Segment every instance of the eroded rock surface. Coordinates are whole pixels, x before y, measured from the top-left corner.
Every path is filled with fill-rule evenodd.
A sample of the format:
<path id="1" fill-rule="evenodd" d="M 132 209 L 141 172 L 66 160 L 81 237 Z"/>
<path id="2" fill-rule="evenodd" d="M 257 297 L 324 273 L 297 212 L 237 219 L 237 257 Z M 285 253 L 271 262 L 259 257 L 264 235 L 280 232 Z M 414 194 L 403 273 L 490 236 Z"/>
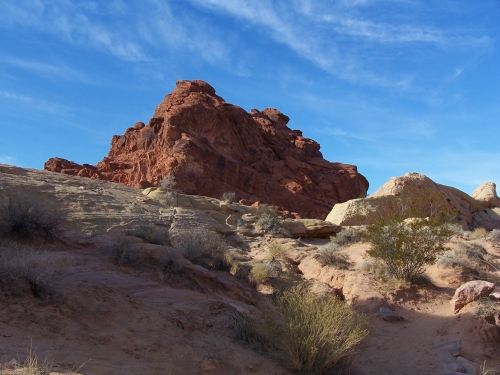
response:
<path id="1" fill-rule="evenodd" d="M 49 159 L 44 166 L 46 170 L 116 182 L 135 187 L 156 186 L 163 177 L 175 175 L 180 190 L 189 195 L 202 195 L 219 198 L 225 192 L 234 191 L 240 199 L 252 202 L 265 201 L 303 217 L 324 219 L 334 204 L 367 195 L 368 183 L 353 165 L 329 162 L 323 159 L 318 143 L 302 136 L 302 131 L 287 128 L 289 118 L 276 109 L 253 110 L 249 113 L 240 107 L 228 103 L 215 93 L 215 88 L 202 81 L 177 81 L 177 87 L 157 108 L 148 124 L 138 123 L 127 129 L 123 136 L 113 135 L 109 155 L 95 166 L 78 164 L 59 158 Z"/>

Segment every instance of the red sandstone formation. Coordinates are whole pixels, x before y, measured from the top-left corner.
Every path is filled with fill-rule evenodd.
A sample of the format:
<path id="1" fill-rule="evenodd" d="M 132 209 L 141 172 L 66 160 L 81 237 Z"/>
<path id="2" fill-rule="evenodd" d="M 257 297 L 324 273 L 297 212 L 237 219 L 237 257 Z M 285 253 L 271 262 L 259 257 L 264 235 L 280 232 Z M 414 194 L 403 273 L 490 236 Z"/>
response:
<path id="1" fill-rule="evenodd" d="M 59 158 L 51 158 L 44 164 L 46 170 L 112 181 L 143 188 L 156 185 L 163 177 L 175 175 L 179 189 L 188 194 L 209 196 L 219 198 L 225 192 L 234 190 L 239 198 L 248 201 L 265 201 L 305 217 L 324 219 L 334 204 L 367 195 L 368 182 L 357 170 L 356 166 L 329 162 L 323 159 L 318 143 L 302 136 L 301 131 L 287 128 L 289 118 L 276 109 L 253 110 L 249 113 L 239 107 L 225 102 L 210 85 L 202 81 L 177 81 L 177 87 L 156 109 L 153 117 L 147 125 L 139 121 L 121 136 L 113 136 L 109 155 L 95 166 L 78 164 Z"/>

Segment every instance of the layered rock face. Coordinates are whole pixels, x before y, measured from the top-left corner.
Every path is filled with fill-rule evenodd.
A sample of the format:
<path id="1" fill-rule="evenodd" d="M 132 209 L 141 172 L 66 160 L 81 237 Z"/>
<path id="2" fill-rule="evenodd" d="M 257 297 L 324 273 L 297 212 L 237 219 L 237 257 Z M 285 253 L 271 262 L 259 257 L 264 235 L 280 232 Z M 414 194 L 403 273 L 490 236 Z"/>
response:
<path id="1" fill-rule="evenodd" d="M 210 85 L 202 81 L 177 81 L 177 88 L 157 107 L 148 125 L 138 122 L 121 136 L 113 136 L 109 155 L 95 166 L 78 164 L 59 158 L 49 159 L 44 165 L 45 170 L 112 181 L 143 188 L 157 185 L 163 177 L 175 176 L 179 189 L 187 194 L 208 196 L 218 198 L 225 192 L 232 191 L 245 203 L 264 201 L 280 207 L 299 216 L 324 219 L 334 204 L 367 195 L 368 183 L 353 165 L 329 162 L 323 159 L 318 143 L 302 136 L 301 132 L 287 127 L 289 118 L 276 109 L 253 110 L 249 113 L 237 106 L 225 102 Z"/>
<path id="2" fill-rule="evenodd" d="M 404 192 L 411 192 L 413 198 L 422 205 L 421 210 L 426 211 L 449 208 L 453 212 L 457 212 L 457 218 L 464 229 L 480 227 L 487 229 L 495 229 L 500 228 L 500 216 L 499 199 L 496 192 L 496 185 L 491 182 L 484 183 L 475 190 L 471 196 L 460 190 L 449 186 L 438 184 L 423 174 L 411 172 L 403 176 L 392 178 L 365 200 L 359 199 L 349 201 L 335 205 L 325 220 L 338 225 L 360 225 L 373 222 L 379 218 L 378 214 L 385 209 L 385 198 L 399 195 Z M 432 202 L 437 200 L 442 202 L 447 207 L 432 207 Z"/>

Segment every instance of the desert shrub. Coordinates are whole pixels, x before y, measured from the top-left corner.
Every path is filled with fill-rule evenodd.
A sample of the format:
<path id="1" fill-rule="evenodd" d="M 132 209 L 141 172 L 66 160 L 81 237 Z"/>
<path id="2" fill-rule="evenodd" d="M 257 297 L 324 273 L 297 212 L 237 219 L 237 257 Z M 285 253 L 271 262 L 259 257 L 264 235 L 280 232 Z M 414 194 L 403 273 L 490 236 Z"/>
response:
<path id="1" fill-rule="evenodd" d="M 493 229 L 489 234 L 489 238 L 493 241 L 498 243 L 499 241 L 500 243 L 500 230 L 498 229 Z"/>
<path id="2" fill-rule="evenodd" d="M 124 265 L 132 265 L 137 264 L 141 262 L 141 258 L 139 253 L 133 248 L 132 244 L 128 241 L 126 237 L 118 237 L 114 243 L 107 249 L 110 255 L 112 260 L 115 264 Z"/>
<path id="3" fill-rule="evenodd" d="M 166 246 L 170 246 L 171 242 L 168 230 L 165 228 L 159 228 L 153 224 L 143 224 L 137 228 L 125 231 L 127 234 L 143 239 L 146 243 L 156 244 Z"/>
<path id="4" fill-rule="evenodd" d="M 335 243 L 329 243 L 329 244 L 321 248 L 318 256 L 317 257 L 318 261 L 324 266 L 332 266 L 339 269 L 348 269 L 350 264 L 349 259 L 347 255 L 340 252 L 340 246 Z"/>
<path id="5" fill-rule="evenodd" d="M 488 237 L 488 233 L 486 229 L 484 228 L 477 228 L 473 230 L 469 236 L 469 239 L 473 240 L 475 239 L 479 239 Z"/>
<path id="6" fill-rule="evenodd" d="M 364 262 L 362 266 L 362 270 L 369 273 L 373 275 L 375 279 L 384 280 L 391 278 L 391 275 L 386 264 L 377 259 L 372 258 L 368 258 L 366 262 Z"/>
<path id="7" fill-rule="evenodd" d="M 273 241 L 268 245 L 269 253 L 271 260 L 281 259 L 285 259 L 288 255 L 288 249 L 282 244 L 276 241 Z"/>
<path id="8" fill-rule="evenodd" d="M 257 214 L 258 218 L 256 222 L 257 227 L 258 227 L 269 233 L 278 233 L 280 229 L 280 215 L 278 211 L 273 207 L 266 204 L 264 204 L 259 207 Z"/>
<path id="9" fill-rule="evenodd" d="M 380 222 L 368 226 L 364 235 L 367 241 L 371 243 L 371 247 L 367 252 L 368 256 L 380 260 L 386 264 L 391 275 L 397 278 L 412 282 L 416 281 L 424 272 L 427 266 L 435 263 L 438 256 L 446 251 L 444 244 L 451 235 L 451 231 L 438 220 L 414 220 L 406 223 L 401 221 L 394 220 L 390 221 L 381 220 Z"/>
<path id="10" fill-rule="evenodd" d="M 264 263 L 257 263 L 251 268 L 250 275 L 250 280 L 258 284 L 261 284 L 267 282 L 270 277 L 270 270 L 268 265 Z"/>
<path id="11" fill-rule="evenodd" d="M 338 233 L 334 236 L 330 236 L 330 242 L 334 244 L 339 244 L 337 245 L 344 246 L 349 245 L 354 243 L 362 241 L 362 238 L 360 234 L 360 231 L 355 229 L 351 227 L 348 227 L 344 228 Z"/>
<path id="12" fill-rule="evenodd" d="M 253 346 L 257 349 L 269 353 L 282 361 L 285 366 L 302 374 L 327 374 L 338 373 L 347 369 L 356 351 L 356 347 L 368 333 L 368 324 L 365 317 L 352 309 L 345 303 L 332 296 L 320 299 L 311 294 L 304 286 L 297 286 L 278 295 L 276 309 L 267 311 L 261 317 L 254 319 L 245 318 L 236 324 L 237 337 Z"/>
<path id="13" fill-rule="evenodd" d="M 43 209 L 39 203 L 31 199 L 24 197 L 8 197 L 7 201 L 1 209 L 1 213 L 4 223 L 3 234 L 9 237 L 24 238 L 30 238 L 38 235 L 53 238 L 57 233 L 60 222 L 60 214 L 56 211 L 47 211 Z"/>
<path id="14" fill-rule="evenodd" d="M 222 200 L 223 201 L 227 203 L 231 203 L 235 201 L 236 199 L 236 193 L 231 191 L 232 192 L 224 192 L 221 198 Z"/>
<path id="15" fill-rule="evenodd" d="M 5 244 L 0 253 L 0 282 L 4 288 L 16 294 L 20 294 L 26 291 L 30 291 L 36 299 L 47 300 L 55 298 L 57 294 L 54 288 L 61 276 L 57 263 L 49 258 L 40 250 L 33 247 L 12 243 Z"/>
<path id="16" fill-rule="evenodd" d="M 177 203 L 177 199 L 179 192 L 177 188 L 177 183 L 174 176 L 169 176 L 160 180 L 159 184 L 160 188 L 163 192 L 161 199 L 167 204 L 172 206 Z"/>
<path id="17" fill-rule="evenodd" d="M 175 248 L 180 251 L 181 255 L 195 264 L 201 265 L 210 268 L 229 271 L 232 266 L 232 257 L 228 251 L 228 247 L 226 242 L 222 236 L 216 232 L 205 228 L 199 228 L 193 230 L 180 232 L 172 238 L 172 243 Z"/>
<path id="18" fill-rule="evenodd" d="M 458 247 L 450 250 L 441 255 L 436 262 L 441 266 L 450 268 L 455 267 L 461 267 L 465 270 L 476 276 L 480 276 L 483 278 L 489 278 L 486 271 L 497 270 L 490 262 L 492 255 L 488 253 L 484 247 L 480 245 L 472 243 L 460 243 Z"/>

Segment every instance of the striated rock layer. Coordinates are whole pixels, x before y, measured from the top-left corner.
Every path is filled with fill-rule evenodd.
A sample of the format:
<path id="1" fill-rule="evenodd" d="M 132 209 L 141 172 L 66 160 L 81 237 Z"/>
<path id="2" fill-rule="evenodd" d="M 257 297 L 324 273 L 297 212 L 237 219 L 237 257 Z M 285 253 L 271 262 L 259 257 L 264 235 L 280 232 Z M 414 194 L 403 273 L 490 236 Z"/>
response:
<path id="1" fill-rule="evenodd" d="M 304 217 L 324 219 L 334 204 L 365 196 L 368 188 L 368 182 L 357 170 L 356 166 L 329 162 L 323 159 L 318 143 L 302 136 L 301 132 L 287 127 L 289 118 L 276 109 L 253 110 L 249 113 L 237 106 L 225 102 L 210 85 L 202 81 L 177 81 L 177 88 L 157 107 L 148 125 L 138 122 L 121 136 L 113 136 L 109 155 L 95 166 L 77 164 L 61 158 L 51 158 L 45 164 L 44 169 L 51 171 L 112 181 L 143 188 L 157 185 L 161 179 L 167 176 L 175 176 L 179 189 L 187 194 L 209 196 L 219 198 L 224 192 L 233 191 L 246 203 L 265 201 Z"/>

